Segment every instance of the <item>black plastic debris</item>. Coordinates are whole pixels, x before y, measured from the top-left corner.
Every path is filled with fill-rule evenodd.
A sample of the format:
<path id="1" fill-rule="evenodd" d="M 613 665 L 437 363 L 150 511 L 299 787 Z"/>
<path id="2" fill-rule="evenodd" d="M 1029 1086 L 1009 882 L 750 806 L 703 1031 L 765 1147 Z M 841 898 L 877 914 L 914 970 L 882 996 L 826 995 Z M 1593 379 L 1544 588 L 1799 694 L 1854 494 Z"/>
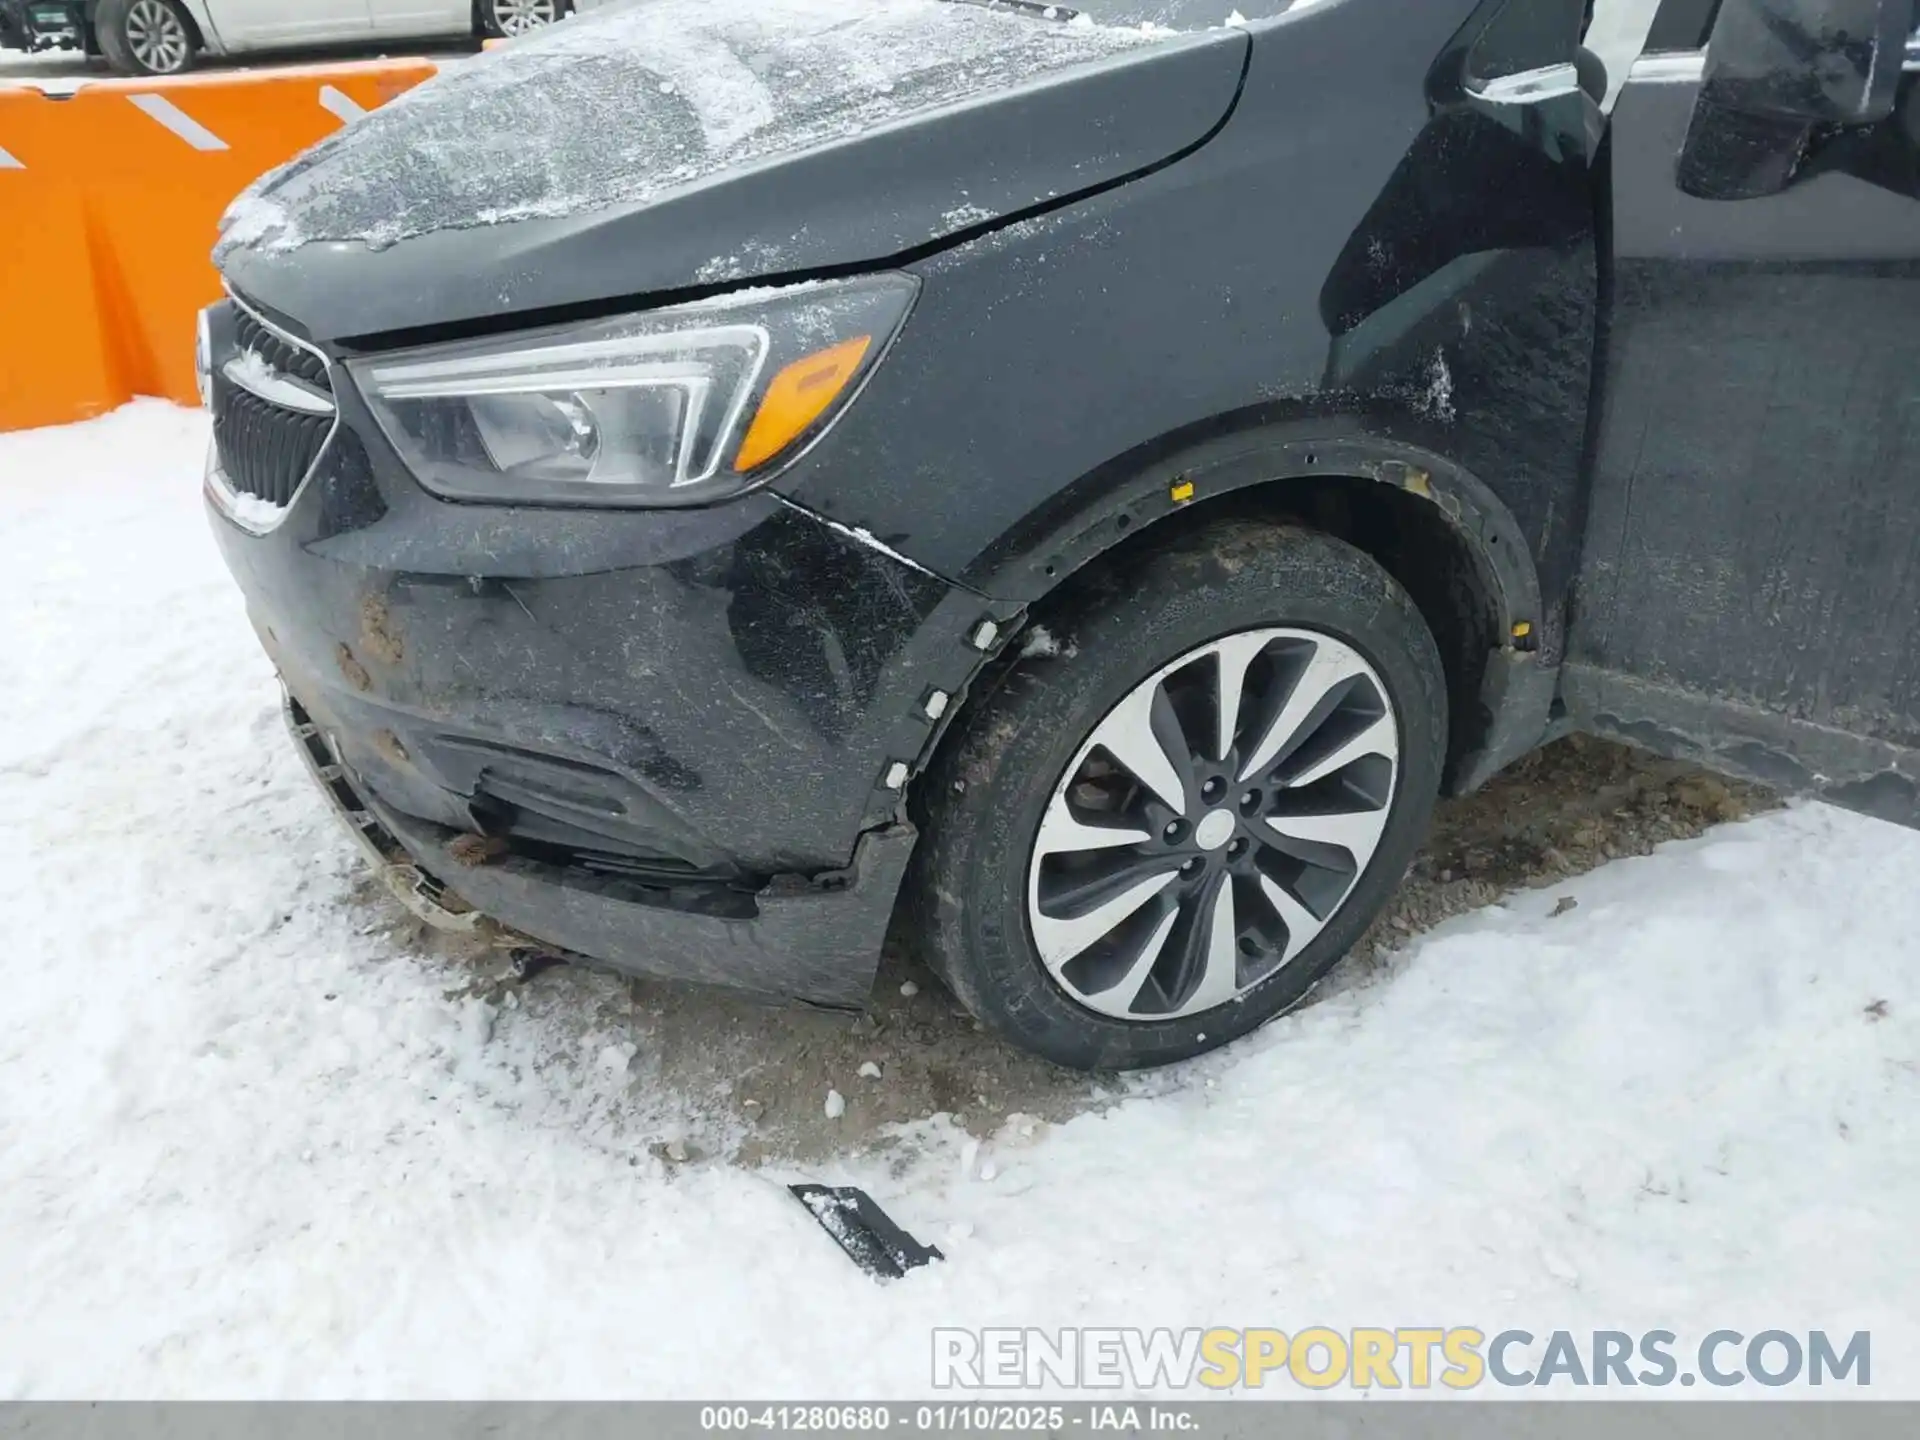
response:
<path id="1" fill-rule="evenodd" d="M 937 1248 L 922 1245 L 898 1226 L 871 1197 L 857 1187 L 833 1187 L 804 1183 L 789 1186 L 791 1192 L 858 1266 L 877 1279 L 901 1278 L 910 1270 L 945 1257 Z"/>
<path id="2" fill-rule="evenodd" d="M 567 963 L 562 955 L 526 947 L 516 947 L 508 953 L 512 979 L 524 983 L 546 970 Z"/>

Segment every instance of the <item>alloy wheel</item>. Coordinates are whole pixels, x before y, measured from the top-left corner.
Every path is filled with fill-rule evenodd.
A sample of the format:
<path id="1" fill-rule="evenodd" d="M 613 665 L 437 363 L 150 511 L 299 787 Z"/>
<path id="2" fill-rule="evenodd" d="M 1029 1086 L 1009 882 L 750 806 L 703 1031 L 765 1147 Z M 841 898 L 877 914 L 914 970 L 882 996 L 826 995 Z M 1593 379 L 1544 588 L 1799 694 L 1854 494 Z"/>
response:
<path id="1" fill-rule="evenodd" d="M 191 37 L 178 13 L 162 0 L 137 0 L 128 13 L 125 25 L 125 35 L 129 50 L 143 68 L 155 74 L 170 74 L 184 69 L 192 52 Z"/>
<path id="2" fill-rule="evenodd" d="M 1302 628 L 1260 628 L 1214 640 L 1179 657 L 1131 690 L 1092 730 L 1057 783 L 1037 832 L 1028 869 L 1028 920 L 1036 948 L 1049 973 L 1077 1003 L 1109 1017 L 1142 1023 L 1193 1015 L 1233 1001 L 1297 958 L 1341 908 L 1378 847 L 1393 806 L 1401 737 L 1390 698 L 1376 671 L 1354 648 L 1334 636 Z"/>
<path id="3" fill-rule="evenodd" d="M 513 36 L 524 34 L 553 23 L 559 18 L 558 0 L 494 0 L 493 7 L 495 21 L 502 35 Z"/>

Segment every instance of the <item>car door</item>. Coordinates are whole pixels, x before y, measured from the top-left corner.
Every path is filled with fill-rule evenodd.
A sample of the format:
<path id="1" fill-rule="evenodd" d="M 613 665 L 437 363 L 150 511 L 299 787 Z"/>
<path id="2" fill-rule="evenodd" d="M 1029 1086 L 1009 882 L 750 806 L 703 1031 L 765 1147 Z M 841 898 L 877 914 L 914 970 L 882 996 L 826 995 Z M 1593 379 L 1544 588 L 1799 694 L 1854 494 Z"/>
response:
<path id="1" fill-rule="evenodd" d="M 1920 379 L 1920 51 L 1911 41 L 1893 115 L 1872 125 L 1828 127 L 1776 193 L 1709 199 L 1685 192 L 1681 174 L 1718 0 L 1664 0 L 1613 109 L 1608 147 L 1611 259 L 1586 534 L 1562 693 L 1577 723 L 1911 824 L 1920 822 Z"/>
<path id="2" fill-rule="evenodd" d="M 224 49 L 234 51 L 315 44 L 343 43 L 368 38 L 372 30 L 368 0 L 205 0 L 208 16 Z"/>
<path id="3" fill-rule="evenodd" d="M 368 0 L 373 28 L 377 34 L 420 36 L 446 34 L 469 34 L 473 31 L 474 7 L 470 0 Z"/>

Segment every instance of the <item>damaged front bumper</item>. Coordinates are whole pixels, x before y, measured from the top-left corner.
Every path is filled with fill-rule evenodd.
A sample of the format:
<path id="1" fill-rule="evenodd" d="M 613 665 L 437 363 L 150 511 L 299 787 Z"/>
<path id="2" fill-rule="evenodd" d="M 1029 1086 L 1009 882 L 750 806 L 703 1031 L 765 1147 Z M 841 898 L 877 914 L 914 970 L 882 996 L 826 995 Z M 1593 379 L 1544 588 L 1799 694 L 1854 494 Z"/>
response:
<path id="1" fill-rule="evenodd" d="M 1016 614 L 764 489 L 708 508 L 609 511 L 445 502 L 426 493 L 392 451 L 349 383 L 328 394 L 328 414 L 289 437 L 309 439 L 284 504 L 238 506 L 219 448 L 206 485 L 213 533 L 285 689 L 295 744 L 333 805 L 404 905 L 434 925 L 471 928 L 485 916 L 539 944 L 637 973 L 714 983 L 771 997 L 849 1008 L 865 1000 L 914 841 L 905 792 L 986 656 L 976 637 Z M 216 435 L 254 466 L 285 459 L 286 437 L 261 449 L 259 420 L 214 377 Z M 282 367 L 301 364 L 288 341 Z"/>
<path id="2" fill-rule="evenodd" d="M 254 624 L 283 678 L 286 719 L 299 756 L 388 889 L 415 915 L 438 928 L 472 931 L 488 920 L 535 944 L 639 974 L 721 985 L 775 999 L 854 1009 L 865 1002 L 917 833 L 904 817 L 904 794 L 884 784 L 895 763 L 918 764 L 936 729 L 924 716 L 870 753 L 790 725 L 787 745 L 766 746 L 763 721 L 750 716 L 708 732 L 698 754 L 683 745 L 633 766 L 611 745 L 591 769 L 572 746 L 546 751 L 529 730 L 501 721 L 500 690 L 515 692 L 505 714 L 523 715 L 531 687 L 524 667 L 463 693 L 441 683 L 472 651 L 427 649 L 407 583 L 322 560 L 282 535 L 251 535 L 215 519 L 248 596 Z M 518 648 L 537 641 L 567 654 L 531 587 L 529 608 L 494 594 L 434 585 L 434 600 L 456 599 L 477 625 L 512 626 Z M 756 768 L 771 805 L 736 817 L 706 807 L 721 798 L 697 783 L 677 791 L 660 778 L 692 778 L 721 764 Z M 312 662 L 352 655 L 332 636 L 364 629 L 367 592 L 386 596 L 385 631 L 394 642 L 386 657 L 324 668 Z M 667 816 L 709 842 L 686 850 L 714 857 L 703 866 L 634 857 L 631 848 L 648 824 L 671 839 Z M 645 716 L 649 697 L 743 682 L 708 668 L 663 684 L 669 657 L 656 657 L 654 682 L 639 687 L 626 703 Z M 959 611 L 935 605 L 938 629 L 954 628 L 951 664 L 962 673 L 980 658 L 960 643 Z M 887 705 L 921 712 L 921 668 L 909 664 Z M 535 787 L 540 762 L 582 787 L 574 795 Z M 801 831 L 815 832 L 825 864 L 791 861 Z M 543 697 L 562 715 L 581 703 L 556 692 Z M 571 831 L 563 824 L 574 801 L 582 821 Z M 846 817 L 843 832 L 822 822 L 834 812 Z"/>
<path id="3" fill-rule="evenodd" d="M 839 1009 L 862 1005 L 916 836 L 911 825 L 895 824 L 862 836 L 849 869 L 753 897 L 751 914 L 715 915 L 592 871 L 505 855 L 463 859 L 460 845 L 472 837 L 388 810 L 361 792 L 326 733 L 290 693 L 285 695 L 285 717 L 301 758 L 384 884 L 408 911 L 439 929 L 467 932 L 489 918 L 526 939 L 634 971 L 740 988 L 763 989 L 766 976 L 785 976 L 775 993 Z M 456 876 L 457 891 L 441 880 L 441 874 Z"/>
<path id="4" fill-rule="evenodd" d="M 482 916 L 419 864 L 353 785 L 343 761 L 322 729 L 283 686 L 283 714 L 299 755 L 336 815 L 357 842 L 380 879 L 401 904 L 420 919 L 437 928 L 455 932 L 475 930 Z"/>

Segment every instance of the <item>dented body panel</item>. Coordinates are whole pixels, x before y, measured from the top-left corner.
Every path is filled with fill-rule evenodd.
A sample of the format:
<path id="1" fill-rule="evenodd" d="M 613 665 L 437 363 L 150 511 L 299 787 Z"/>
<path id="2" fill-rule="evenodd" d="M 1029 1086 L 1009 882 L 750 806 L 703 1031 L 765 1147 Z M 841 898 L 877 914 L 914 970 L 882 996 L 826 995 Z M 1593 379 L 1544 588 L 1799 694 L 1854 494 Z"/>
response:
<path id="1" fill-rule="evenodd" d="M 282 524 L 255 536 L 216 511 L 213 527 L 261 639 L 292 695 L 323 733 L 366 804 L 403 837 L 431 843 L 426 867 L 482 908 L 478 874 L 442 846 L 472 836 L 509 837 L 522 859 L 494 914 L 556 944 L 591 929 L 578 895 L 708 917 L 723 935 L 751 928 L 772 895 L 830 894 L 827 953 L 816 964 L 772 972 L 737 941 L 678 954 L 642 926 L 609 957 L 643 970 L 698 974 L 755 989 L 845 1004 L 866 985 L 893 895 L 884 893 L 865 948 L 845 944 L 854 868 L 898 877 L 906 849 L 882 844 L 882 861 L 855 862 L 858 836 L 893 823 L 899 795 L 885 785 L 890 759 L 913 762 L 934 730 L 923 696 L 961 691 L 981 656 L 966 640 L 993 606 L 767 493 L 706 510 L 615 514 L 447 505 L 426 495 L 392 455 L 349 389 L 339 388 L 343 425 Z M 554 880 L 579 871 L 552 915 L 516 902 L 544 864 Z"/>
<path id="2" fill-rule="evenodd" d="M 887 260 L 920 277 L 915 313 L 857 404 L 766 490 L 706 509 L 611 512 L 443 503 L 419 487 L 336 365 L 341 425 L 283 522 L 263 535 L 214 514 L 223 550 L 290 693 L 332 745 L 368 814 L 462 899 L 539 938 L 619 964 L 843 1005 L 868 982 L 911 839 L 905 796 L 980 669 L 1016 632 L 1024 607 L 1107 548 L 1122 509 L 1144 532 L 1185 504 L 1334 471 L 1363 474 L 1415 497 L 1460 533 L 1483 580 L 1489 691 L 1509 722 L 1482 737 L 1515 754 L 1545 729 L 1552 667 L 1500 638 L 1559 612 L 1558 517 L 1576 487 L 1595 304 L 1588 97 L 1568 94 L 1517 117 L 1469 92 L 1466 73 L 1501 5 L 1449 0 L 1400 17 L 1401 43 L 1383 55 L 1371 4 L 1319 6 L 1269 24 L 1115 47 L 1115 58 L 1012 87 L 995 102 L 909 118 L 880 138 L 905 171 L 872 168 L 881 140 L 861 137 L 624 205 L 366 243 L 328 237 L 324 205 L 290 219 L 315 228 L 313 244 L 229 234 L 221 259 L 230 284 L 275 324 L 337 358 L 369 351 L 368 333 L 470 332 L 599 297 L 604 310 L 709 281 L 700 254 L 759 256 L 757 277 Z M 935 191 L 958 184 L 984 206 L 945 230 Z M 773 225 L 811 249 L 769 261 L 751 226 Z M 1570 60 L 1578 29 L 1571 18 L 1528 61 Z M 299 164 L 266 190 L 283 198 L 343 153 Z M 1503 187 L 1517 200 L 1491 230 L 1475 197 Z M 1142 335 L 1174 363 L 1121 364 Z M 966 179 L 984 159 L 1015 191 Z M 1484 750 L 1462 773 L 1487 774 L 1505 757 Z M 1078 103 L 1080 119 L 1063 128 L 1045 107 Z M 433 94 L 409 103 L 431 123 Z"/>
<path id="3" fill-rule="evenodd" d="M 1246 85 L 1229 123 L 1200 151 L 1139 181 L 940 252 L 915 265 L 926 281 L 918 313 L 868 394 L 830 439 L 853 464 L 797 470 L 781 487 L 825 513 L 871 530 L 943 573 L 980 586 L 1035 586 L 1001 577 L 1066 512 L 1106 513 L 1113 479 L 1179 443 L 1282 424 L 1298 436 L 1372 434 L 1386 459 L 1401 444 L 1443 455 L 1493 489 L 1558 599 L 1572 576 L 1567 510 L 1576 491 L 1589 394 L 1597 288 L 1587 96 L 1568 93 L 1518 116 L 1471 94 L 1460 75 L 1480 37 L 1468 20 L 1503 9 L 1455 0 L 1396 12 L 1397 44 L 1381 46 L 1378 6 L 1320 5 L 1256 34 Z M 1579 29 L 1576 3 L 1554 49 L 1543 44 L 1527 61 L 1572 61 Z M 927 507 L 923 487 L 963 488 L 965 506 Z M 956 366 L 952 347 L 961 336 L 992 363 Z"/>
<path id="4" fill-rule="evenodd" d="M 1453 789 L 1472 788 L 1559 729 L 1580 724 L 1885 812 L 1897 810 L 1919 674 L 1908 637 L 1870 619 L 1911 609 L 1914 496 L 1877 480 L 1915 438 L 1910 388 L 1841 366 L 1850 331 L 1912 356 L 1913 225 L 1844 256 L 1745 254 L 1739 220 L 1671 190 L 1687 101 L 1625 91 L 1613 137 L 1581 39 L 1584 0 L 1342 0 L 1286 11 L 1278 0 L 1248 24 L 1148 44 L 1138 35 L 900 115 L 886 126 L 672 179 L 580 209 L 356 236 L 348 212 L 302 211 L 314 238 L 230 230 L 221 261 L 234 292 L 331 363 L 340 422 L 281 522 L 260 534 L 215 504 L 212 523 L 265 645 L 360 809 L 448 891 L 539 940 L 620 966 L 846 1006 L 865 993 L 915 836 L 907 802 L 940 739 L 1035 607 L 1113 548 L 1174 533 L 1194 516 L 1338 509 L 1337 479 L 1391 500 L 1389 540 L 1458 558 L 1418 599 L 1449 647 Z M 914 309 L 851 405 L 758 489 L 682 509 L 563 509 L 437 500 L 409 473 L 340 363 L 417 345 L 878 268 L 916 277 Z M 1808 342 L 1850 430 L 1809 501 L 1779 459 L 1726 444 L 1758 420 L 1712 366 L 1784 365 Z M 451 145 L 425 89 L 365 144 L 395 144 L 414 123 Z M 345 142 L 265 188 L 276 204 L 352 151 Z M 1809 403 L 1787 456 L 1844 427 Z M 1705 397 L 1694 431 L 1660 418 L 1674 393 Z M 999 9 L 956 25 L 1053 25 Z M 728 0 L 711 28 L 747 25 Z"/>

